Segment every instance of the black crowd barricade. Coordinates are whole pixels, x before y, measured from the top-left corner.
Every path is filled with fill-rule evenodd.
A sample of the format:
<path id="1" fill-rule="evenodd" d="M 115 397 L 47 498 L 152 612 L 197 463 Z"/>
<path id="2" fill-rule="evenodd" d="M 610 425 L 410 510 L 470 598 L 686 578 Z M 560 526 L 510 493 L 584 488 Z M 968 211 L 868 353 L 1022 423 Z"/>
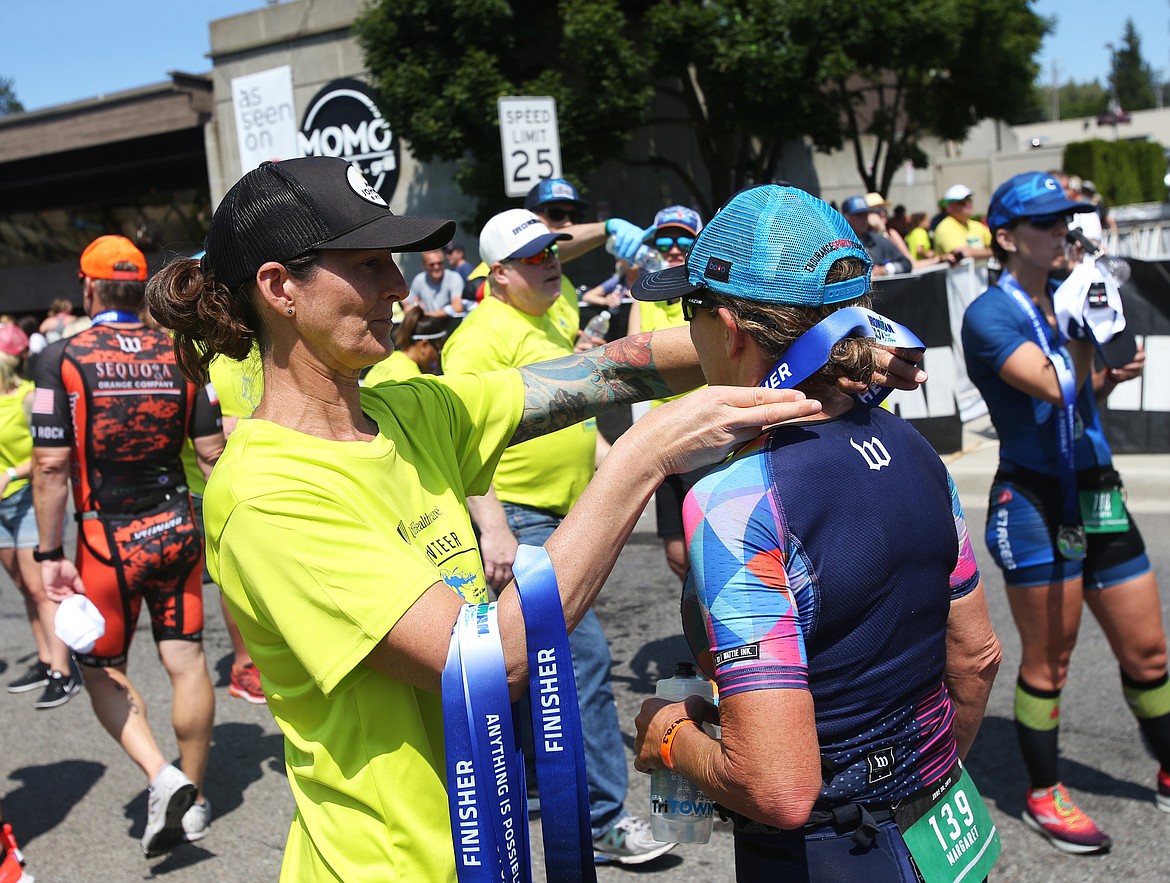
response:
<path id="1" fill-rule="evenodd" d="M 1143 377 L 1118 385 L 1102 407 L 1102 418 L 1113 453 L 1161 453 L 1170 451 L 1170 260 L 1147 261 L 1128 259 L 1131 270 L 1130 280 L 1120 289 L 1127 323 L 1127 332 L 1132 332 L 1145 347 L 1146 363 Z"/>
<path id="2" fill-rule="evenodd" d="M 957 337 L 957 324 L 953 322 L 951 301 L 956 299 L 948 289 L 970 278 L 969 287 L 973 290 L 979 283 L 969 271 L 950 271 L 940 268 L 932 271 L 875 279 L 874 292 L 874 310 L 913 330 L 927 347 L 922 364 L 930 378 L 923 388 L 913 393 L 895 391 L 887 400 L 894 411 L 906 419 L 942 454 L 961 449 L 963 417 L 960 406 L 963 390 L 969 387 Z"/>

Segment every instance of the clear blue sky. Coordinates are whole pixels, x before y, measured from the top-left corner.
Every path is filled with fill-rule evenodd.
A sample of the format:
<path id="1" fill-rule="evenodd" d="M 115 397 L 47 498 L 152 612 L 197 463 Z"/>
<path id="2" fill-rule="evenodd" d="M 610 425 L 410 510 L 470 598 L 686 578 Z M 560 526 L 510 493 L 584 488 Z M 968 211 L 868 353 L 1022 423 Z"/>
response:
<path id="1" fill-rule="evenodd" d="M 0 0 L 0 77 L 12 78 L 17 95 L 29 111 L 166 80 L 169 69 L 195 73 L 210 71 L 208 21 L 264 7 L 264 0 Z M 1041 49 L 1042 81 L 1051 82 L 1053 61 L 1057 63 L 1059 81 L 1106 80 L 1109 64 L 1108 41 L 1119 46 L 1127 17 L 1137 24 L 1144 58 L 1165 80 L 1170 63 L 1170 3 L 1165 0 L 1035 0 L 1034 9 L 1040 14 L 1058 18 L 1056 29 Z M 995 63 L 993 59 L 973 59 L 970 75 L 976 75 L 980 65 Z"/>

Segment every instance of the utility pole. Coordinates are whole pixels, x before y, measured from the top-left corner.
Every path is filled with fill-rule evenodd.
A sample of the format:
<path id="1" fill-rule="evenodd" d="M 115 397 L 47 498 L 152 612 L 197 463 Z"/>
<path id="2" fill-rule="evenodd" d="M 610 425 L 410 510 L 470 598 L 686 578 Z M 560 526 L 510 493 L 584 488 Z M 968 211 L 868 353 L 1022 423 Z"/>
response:
<path id="1" fill-rule="evenodd" d="M 1059 73 L 1059 64 L 1057 60 L 1053 59 L 1051 65 L 1051 85 L 1050 90 L 1051 100 L 1050 121 L 1055 122 L 1060 120 Z"/>

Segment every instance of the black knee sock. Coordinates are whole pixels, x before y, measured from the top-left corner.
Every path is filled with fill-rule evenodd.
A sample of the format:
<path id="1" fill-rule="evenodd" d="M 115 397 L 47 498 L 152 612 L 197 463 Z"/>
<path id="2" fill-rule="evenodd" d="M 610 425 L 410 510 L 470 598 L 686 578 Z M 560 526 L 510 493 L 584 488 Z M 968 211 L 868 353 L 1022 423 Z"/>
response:
<path id="1" fill-rule="evenodd" d="M 1023 758 L 1029 776 L 1031 788 L 1038 789 L 1050 787 L 1058 782 L 1058 744 L 1060 717 L 1060 690 L 1047 691 L 1034 688 L 1018 678 L 1016 687 L 1014 708 L 1015 724 Z"/>
<path id="2" fill-rule="evenodd" d="M 1148 682 L 1135 681 L 1122 672 L 1121 677 L 1125 698 L 1137 720 L 1142 733 L 1164 770 L 1170 772 L 1170 677 L 1165 674 L 1159 678 Z"/>

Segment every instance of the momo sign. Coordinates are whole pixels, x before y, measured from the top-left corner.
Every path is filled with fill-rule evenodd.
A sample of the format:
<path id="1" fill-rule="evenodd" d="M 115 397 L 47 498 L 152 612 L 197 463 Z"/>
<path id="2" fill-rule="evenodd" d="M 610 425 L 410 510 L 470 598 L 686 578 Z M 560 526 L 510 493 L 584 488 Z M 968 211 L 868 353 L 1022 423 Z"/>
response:
<path id="1" fill-rule="evenodd" d="M 353 79 L 341 79 L 330 83 L 320 90 L 309 103 L 304 115 L 298 140 L 301 154 L 341 157 L 356 165 L 388 204 L 391 200 L 399 177 L 399 144 L 378 106 L 374 92 L 363 82 Z"/>

